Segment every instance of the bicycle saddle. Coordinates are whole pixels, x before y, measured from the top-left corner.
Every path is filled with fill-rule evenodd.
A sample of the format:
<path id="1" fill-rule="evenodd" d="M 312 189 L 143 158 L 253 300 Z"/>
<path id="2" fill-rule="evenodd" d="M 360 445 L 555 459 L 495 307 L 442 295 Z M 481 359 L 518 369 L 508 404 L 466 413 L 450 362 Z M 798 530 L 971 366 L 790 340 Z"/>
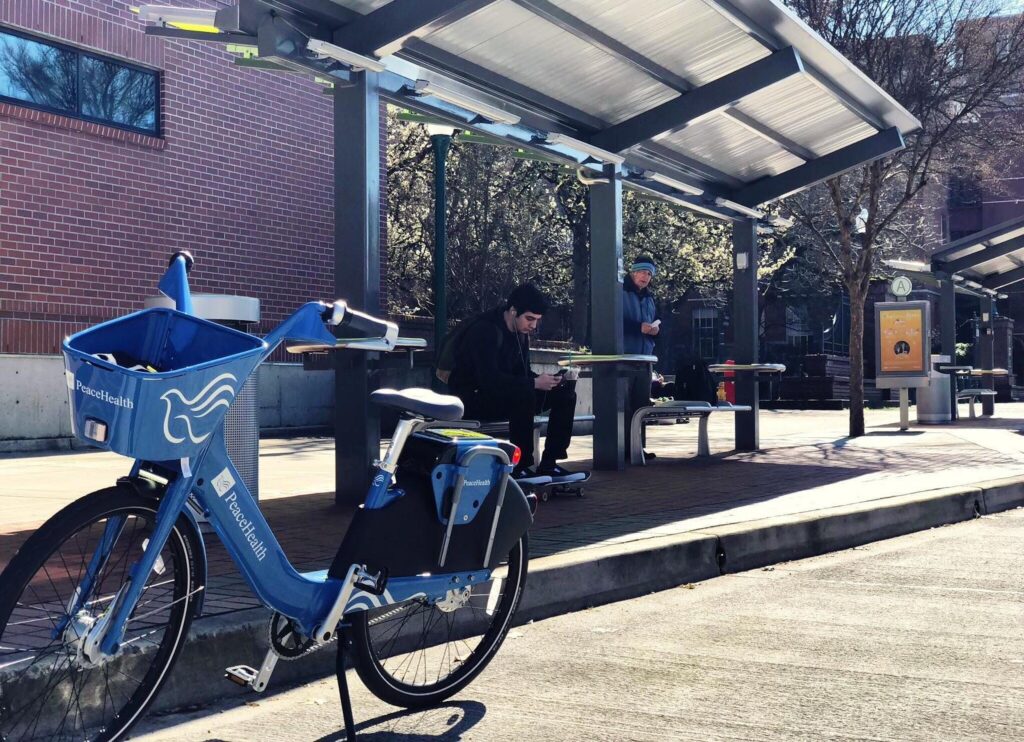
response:
<path id="1" fill-rule="evenodd" d="M 439 420 L 460 420 L 464 413 L 464 407 L 462 402 L 458 397 L 438 394 L 430 390 L 422 388 L 409 388 L 404 390 L 386 389 L 380 389 L 370 393 L 370 400 L 377 405 L 411 412 L 424 417 Z"/>

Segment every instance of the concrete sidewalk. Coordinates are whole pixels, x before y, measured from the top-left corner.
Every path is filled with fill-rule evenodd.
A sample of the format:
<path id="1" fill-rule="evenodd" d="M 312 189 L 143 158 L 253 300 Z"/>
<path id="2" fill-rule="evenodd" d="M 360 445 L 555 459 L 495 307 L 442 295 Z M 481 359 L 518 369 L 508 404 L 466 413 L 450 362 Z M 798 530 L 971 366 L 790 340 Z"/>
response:
<path id="1" fill-rule="evenodd" d="M 1024 404 L 1000 404 L 995 418 L 898 432 L 896 410 L 867 411 L 868 435 L 852 440 L 844 437 L 848 414 L 836 411 L 762 411 L 762 451 L 751 453 L 732 453 L 733 423 L 730 416 L 711 416 L 710 433 L 713 458 L 696 459 L 697 425 L 651 426 L 647 446 L 659 455 L 650 465 L 619 472 L 595 472 L 584 498 L 558 498 L 541 505 L 531 536 L 530 574 L 520 620 L 547 616 L 701 579 L 852 546 L 1024 504 Z M 350 519 L 350 512 L 333 506 L 333 441 L 320 439 L 264 440 L 261 446 L 261 508 L 293 563 L 300 571 L 327 567 Z M 162 708 L 197 702 L 195 677 L 217 677 L 227 664 L 257 664 L 265 646 L 266 616 L 218 542 L 208 538 L 211 565 L 205 616 L 194 624 L 192 640 L 159 703 Z M 126 474 L 130 461 L 97 451 L 0 456 L 0 566 L 38 524 L 65 504 Z M 333 652 L 322 652 L 296 663 L 283 663 L 275 675 L 275 683 L 329 670 Z M 578 438 L 570 451 L 571 466 L 590 467 L 591 438 Z"/>

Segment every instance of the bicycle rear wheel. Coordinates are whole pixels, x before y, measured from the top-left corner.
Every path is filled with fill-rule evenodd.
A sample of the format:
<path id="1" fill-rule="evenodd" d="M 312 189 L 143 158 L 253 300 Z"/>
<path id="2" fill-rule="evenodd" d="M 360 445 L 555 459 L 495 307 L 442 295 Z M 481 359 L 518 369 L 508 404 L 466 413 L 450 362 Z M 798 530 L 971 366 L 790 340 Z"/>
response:
<path id="1" fill-rule="evenodd" d="M 120 739 L 142 715 L 165 680 L 184 643 L 191 620 L 196 581 L 192 555 L 194 535 L 184 516 L 176 523 L 153 571 L 145 579 L 144 591 L 127 623 L 119 655 L 100 664 L 93 663 L 83 654 L 81 637 L 109 608 L 144 549 L 153 530 L 158 502 L 117 487 L 94 492 L 59 512 L 27 540 L 0 577 L 0 740 L 84 740 L 104 742 Z"/>
<path id="2" fill-rule="evenodd" d="M 355 666 L 361 681 L 381 700 L 396 706 L 421 707 L 437 704 L 462 689 L 482 671 L 493 657 L 508 632 L 525 583 L 527 568 L 527 536 L 523 535 L 500 567 L 494 570 L 491 581 L 467 588 L 467 592 L 453 592 L 439 605 L 419 598 L 353 616 L 351 633 L 355 654 Z"/>

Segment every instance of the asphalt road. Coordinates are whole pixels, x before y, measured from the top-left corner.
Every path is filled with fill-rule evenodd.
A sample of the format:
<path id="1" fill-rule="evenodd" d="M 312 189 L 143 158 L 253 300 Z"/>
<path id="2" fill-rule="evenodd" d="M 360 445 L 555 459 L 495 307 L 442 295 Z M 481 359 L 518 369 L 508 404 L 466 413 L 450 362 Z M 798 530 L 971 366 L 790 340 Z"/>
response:
<path id="1" fill-rule="evenodd" d="M 1024 738 L 1024 508 L 1009 512 L 811 559 L 718 579 L 515 628 L 493 663 L 477 681 L 443 707 L 425 712 L 407 713 L 379 703 L 351 676 L 361 740 L 846 740 L 1019 740 Z M 332 678 L 250 701 L 146 720 L 134 738 L 147 741 L 343 740 L 335 683 Z"/>

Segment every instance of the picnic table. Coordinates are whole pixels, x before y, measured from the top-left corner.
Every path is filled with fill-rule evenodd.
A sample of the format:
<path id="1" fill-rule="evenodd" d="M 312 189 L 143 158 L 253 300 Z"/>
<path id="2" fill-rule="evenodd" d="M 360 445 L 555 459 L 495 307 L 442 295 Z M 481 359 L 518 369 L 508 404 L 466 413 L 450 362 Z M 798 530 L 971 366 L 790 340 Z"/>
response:
<path id="1" fill-rule="evenodd" d="M 379 338 L 338 338 L 334 345 L 318 343 L 294 343 L 286 345 L 286 350 L 290 353 L 303 355 L 304 367 L 308 370 L 319 370 L 330 367 L 317 362 L 310 357 L 314 355 L 321 355 L 325 357 L 328 351 L 345 350 L 360 350 L 370 352 L 383 352 L 387 353 L 408 352 L 409 368 L 413 367 L 413 353 L 427 348 L 427 342 L 424 338 L 398 337 L 392 346 Z"/>
<path id="2" fill-rule="evenodd" d="M 652 364 L 658 361 L 658 356 L 638 354 L 574 354 L 557 359 L 557 365 L 562 367 L 619 364 L 628 365 L 641 364 Z"/>

